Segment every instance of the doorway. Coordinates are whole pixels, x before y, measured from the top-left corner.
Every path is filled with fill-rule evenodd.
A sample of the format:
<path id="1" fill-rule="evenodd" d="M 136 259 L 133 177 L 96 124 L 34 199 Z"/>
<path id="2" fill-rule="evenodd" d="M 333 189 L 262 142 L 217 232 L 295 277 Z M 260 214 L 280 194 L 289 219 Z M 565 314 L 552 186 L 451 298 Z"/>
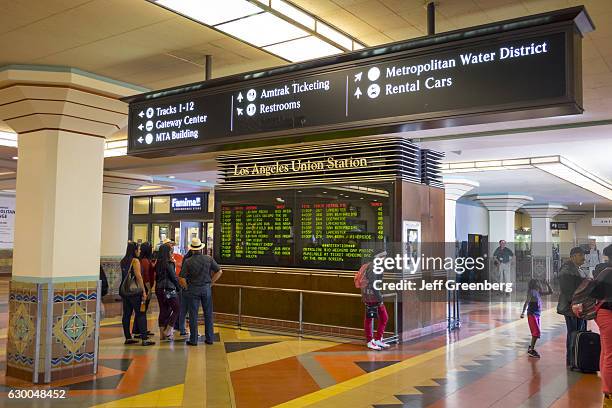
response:
<path id="1" fill-rule="evenodd" d="M 184 255 L 188 250 L 188 248 L 193 238 L 197 238 L 202 239 L 202 222 L 194 221 L 181 221 L 180 226 L 177 230 L 178 236 L 175 236 L 175 239 L 178 244 L 180 252 Z"/>
<path id="2" fill-rule="evenodd" d="M 479 234 L 468 234 L 467 256 L 473 259 L 482 258 L 487 259 L 489 251 L 488 244 L 488 236 Z M 481 282 L 489 277 L 488 262 L 484 262 L 485 268 L 481 270 L 475 268 L 469 271 L 468 271 L 468 282 Z"/>

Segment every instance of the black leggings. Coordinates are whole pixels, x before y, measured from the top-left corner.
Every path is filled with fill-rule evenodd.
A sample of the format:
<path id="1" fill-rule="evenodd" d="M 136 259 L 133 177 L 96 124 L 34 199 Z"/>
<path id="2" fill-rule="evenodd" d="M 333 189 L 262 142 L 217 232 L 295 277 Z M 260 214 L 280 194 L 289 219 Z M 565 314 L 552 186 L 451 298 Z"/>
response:
<path id="1" fill-rule="evenodd" d="M 140 337 L 145 341 L 147 338 L 147 326 L 146 315 L 141 309 L 142 295 L 135 295 L 127 297 L 122 297 L 123 303 L 123 312 L 122 323 L 125 339 L 132 339 L 130 328 L 130 322 L 132 313 L 135 313 L 135 319 L 134 324 L 140 333 Z"/>

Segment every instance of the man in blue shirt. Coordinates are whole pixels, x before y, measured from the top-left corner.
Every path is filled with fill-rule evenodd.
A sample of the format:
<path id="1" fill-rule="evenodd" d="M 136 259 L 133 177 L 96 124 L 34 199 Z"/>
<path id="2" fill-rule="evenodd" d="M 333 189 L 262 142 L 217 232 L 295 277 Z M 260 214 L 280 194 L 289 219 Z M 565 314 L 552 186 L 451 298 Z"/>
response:
<path id="1" fill-rule="evenodd" d="M 190 338 L 186 343 L 192 346 L 196 346 L 198 341 L 198 313 L 200 302 L 204 310 L 205 328 L 205 344 L 213 344 L 213 314 L 212 293 L 211 286 L 222 276 L 222 271 L 216 262 L 212 257 L 203 254 L 204 244 L 197 238 L 193 238 L 189 247 L 193 255 L 185 261 L 182 268 L 179 281 L 182 287 L 186 289 L 185 293 L 186 297 L 189 301 L 189 316 Z"/>

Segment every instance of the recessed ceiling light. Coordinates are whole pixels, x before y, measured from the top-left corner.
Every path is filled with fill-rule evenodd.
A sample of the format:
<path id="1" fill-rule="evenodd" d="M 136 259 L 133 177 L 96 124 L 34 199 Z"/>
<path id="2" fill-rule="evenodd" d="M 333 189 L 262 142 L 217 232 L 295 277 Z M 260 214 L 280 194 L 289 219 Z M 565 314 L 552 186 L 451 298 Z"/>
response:
<path id="1" fill-rule="evenodd" d="M 330 55 L 342 53 L 342 50 L 314 36 L 308 36 L 263 47 L 267 51 L 293 62 L 325 57 Z"/>
<path id="2" fill-rule="evenodd" d="M 335 28 L 322 22 L 317 16 L 291 4 L 287 0 L 225 0 L 221 2 L 210 0 L 150 0 L 165 8 L 202 23 L 219 31 L 224 32 L 241 41 L 252 44 L 280 57 L 293 62 L 316 58 L 364 48 L 364 45 Z"/>
<path id="3" fill-rule="evenodd" d="M 168 177 L 168 178 L 173 179 L 176 177 L 172 175 L 171 175 L 169 176 Z"/>
<path id="4" fill-rule="evenodd" d="M 214 27 L 235 37 L 241 38 L 258 47 L 266 46 L 308 36 L 307 32 L 288 22 L 270 13 L 263 13 L 236 20 Z"/>
<path id="5" fill-rule="evenodd" d="M 18 156 L 13 156 L 12 159 L 14 160 L 18 160 Z"/>
<path id="6" fill-rule="evenodd" d="M 206 180 L 200 180 L 201 183 L 205 183 L 208 181 Z"/>

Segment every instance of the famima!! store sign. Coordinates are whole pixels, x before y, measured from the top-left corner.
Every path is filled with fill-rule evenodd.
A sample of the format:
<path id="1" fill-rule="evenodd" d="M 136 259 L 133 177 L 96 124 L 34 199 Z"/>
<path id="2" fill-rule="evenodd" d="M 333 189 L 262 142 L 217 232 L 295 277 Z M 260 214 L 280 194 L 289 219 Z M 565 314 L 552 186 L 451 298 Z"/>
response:
<path id="1" fill-rule="evenodd" d="M 188 194 L 182 195 L 172 196 L 171 201 L 171 208 L 172 212 L 199 212 L 203 211 L 203 196 L 198 194 Z"/>

